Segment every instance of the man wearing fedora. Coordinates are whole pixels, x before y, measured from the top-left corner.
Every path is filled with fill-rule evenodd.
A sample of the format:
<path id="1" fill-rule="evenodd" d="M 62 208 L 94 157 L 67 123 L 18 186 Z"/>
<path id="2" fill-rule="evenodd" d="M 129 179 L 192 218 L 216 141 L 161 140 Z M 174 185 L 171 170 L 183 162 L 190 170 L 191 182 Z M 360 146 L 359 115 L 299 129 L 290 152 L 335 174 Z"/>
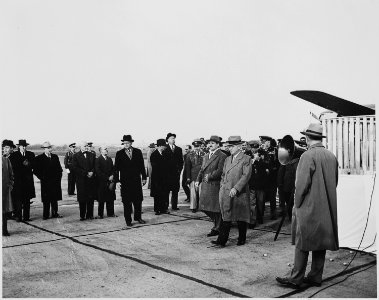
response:
<path id="1" fill-rule="evenodd" d="M 190 208 L 194 214 L 198 210 L 199 194 L 199 187 L 195 185 L 199 173 L 201 168 L 204 154 L 200 149 L 200 146 L 202 143 L 200 139 L 195 139 L 192 144 L 194 148 L 191 152 L 187 153 L 185 164 L 185 168 L 186 174 L 182 176 L 186 177 L 187 182 L 190 186 Z"/>
<path id="2" fill-rule="evenodd" d="M 14 183 L 13 195 L 15 199 L 14 203 L 16 207 L 15 206 L 16 221 L 19 222 L 22 220 L 25 221 L 30 221 L 30 199 L 34 198 L 36 197 L 34 184 L 33 173 L 33 167 L 35 156 L 33 152 L 25 150 L 29 144 L 28 144 L 25 139 L 20 139 L 18 144 L 19 150 L 12 154 L 13 157 L 11 161 L 14 173 L 15 182 Z"/>
<path id="3" fill-rule="evenodd" d="M 80 145 L 80 150 L 73 155 L 72 166 L 76 176 L 77 198 L 78 203 L 79 201 L 80 217 L 80 221 L 83 221 L 87 219 L 92 220 L 93 218 L 93 214 L 95 194 L 97 193 L 95 181 L 95 157 L 89 150 L 88 143 L 83 141 Z"/>
<path id="4" fill-rule="evenodd" d="M 42 148 L 44 149 L 44 153 L 38 155 L 35 159 L 34 167 L 33 171 L 34 173 L 40 181 L 41 187 L 41 198 L 43 205 L 43 220 L 47 220 L 50 216 L 50 205 L 51 207 L 51 218 L 58 218 L 62 217 L 58 213 L 58 201 L 62 200 L 62 193 L 61 184 L 62 172 L 63 172 L 58 156 L 52 153 L 52 146 L 49 141 L 42 143 Z"/>
<path id="5" fill-rule="evenodd" d="M 222 173 L 219 197 L 221 212 L 223 220 L 221 226 L 220 233 L 217 240 L 211 243 L 224 247 L 229 237 L 232 222 L 237 222 L 239 233 L 237 245 L 245 245 L 247 226 L 250 220 L 250 192 L 248 183 L 252 172 L 252 165 L 250 157 L 242 153 L 242 141 L 240 136 L 230 136 L 227 142 L 227 145 L 230 150 L 231 155 L 225 161 Z"/>
<path id="6" fill-rule="evenodd" d="M 168 159 L 169 174 L 168 175 L 169 185 L 169 189 L 172 193 L 171 198 L 171 204 L 172 210 L 179 210 L 178 205 L 177 207 L 178 201 L 178 195 L 180 187 L 180 175 L 184 165 L 182 149 L 175 145 L 176 134 L 172 133 L 167 133 L 166 140 L 168 144 L 164 151 L 164 155 L 167 155 Z"/>
<path id="7" fill-rule="evenodd" d="M 99 149 L 100 155 L 96 158 L 95 163 L 95 169 L 97 181 L 98 201 L 98 218 L 103 219 L 104 209 L 104 204 L 106 205 L 107 217 L 116 217 L 114 210 L 114 200 L 116 199 L 115 188 L 114 171 L 114 167 L 112 159 L 108 155 L 108 150 L 106 146 L 100 146 Z"/>
<path id="8" fill-rule="evenodd" d="M 146 222 L 141 218 L 143 195 L 142 186 L 146 184 L 146 179 L 147 179 L 143 156 L 141 150 L 140 150 L 131 146 L 134 141 L 130 135 L 124 135 L 121 141 L 125 148 L 120 150 L 116 153 L 115 164 L 115 176 L 116 182 L 120 182 L 121 186 L 121 193 L 124 210 L 124 215 L 126 223 L 128 227 L 132 226 L 132 220 L 131 216 L 132 210 L 132 204 L 134 208 L 134 220 L 142 224 Z M 141 176 L 142 178 L 142 185 L 141 182 Z"/>
<path id="9" fill-rule="evenodd" d="M 64 163 L 65 168 L 67 173 L 68 173 L 68 195 L 70 196 L 74 196 L 75 194 L 75 184 L 76 180 L 74 170 L 73 172 L 72 162 L 73 156 L 75 153 L 76 143 L 71 143 L 69 146 L 69 151 L 65 154 Z"/>
<path id="10" fill-rule="evenodd" d="M 168 167 L 168 156 L 164 155 L 164 151 L 167 145 L 165 139 L 158 139 L 156 144 L 157 150 L 152 153 L 151 158 L 152 169 L 151 186 L 150 196 L 154 197 L 154 210 L 156 215 L 159 215 L 163 213 L 168 213 L 169 196 L 168 175 L 169 170 Z"/>
<path id="11" fill-rule="evenodd" d="M 208 234 L 207 236 L 217 236 L 219 233 L 222 220 L 219 199 L 220 181 L 225 160 L 227 156 L 220 150 L 221 138 L 218 136 L 214 135 L 209 138 L 210 152 L 204 155 L 202 164 L 196 180 L 195 186 L 200 189 L 199 202 L 199 210 L 203 211 L 206 215 L 212 219 L 214 226 Z"/>
<path id="12" fill-rule="evenodd" d="M 277 277 L 276 279 L 280 284 L 297 289 L 303 283 L 314 286 L 321 286 L 326 250 L 334 251 L 339 249 L 337 221 L 337 195 L 336 191 L 338 180 L 338 161 L 333 153 L 325 149 L 322 143 L 322 138 L 326 137 L 322 135 L 323 129 L 321 124 L 311 123 L 305 131 L 300 133 L 306 136 L 308 150 L 301 155 L 296 172 L 295 193 L 295 201 L 292 213 L 292 242 L 295 246 L 295 251 L 294 266 L 289 277 L 285 278 Z M 312 262 L 310 272 L 305 276 L 309 252 L 312 251 Z"/>
<path id="13" fill-rule="evenodd" d="M 148 189 L 151 189 L 151 176 L 152 168 L 150 158 L 152 153 L 156 150 L 155 145 L 154 143 L 151 143 L 147 152 L 147 171 L 149 179 L 148 185 Z"/>

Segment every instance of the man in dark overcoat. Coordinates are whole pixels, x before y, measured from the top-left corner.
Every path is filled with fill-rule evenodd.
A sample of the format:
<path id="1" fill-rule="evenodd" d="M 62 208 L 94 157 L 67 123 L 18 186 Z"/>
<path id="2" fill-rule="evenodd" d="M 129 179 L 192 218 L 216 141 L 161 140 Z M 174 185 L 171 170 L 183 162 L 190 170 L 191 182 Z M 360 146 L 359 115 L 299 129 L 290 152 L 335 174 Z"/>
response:
<path id="1" fill-rule="evenodd" d="M 85 141 L 80 144 L 80 151 L 74 154 L 72 164 L 76 176 L 77 198 L 78 203 L 79 201 L 80 217 L 80 221 L 87 219 L 93 220 L 93 212 L 95 195 L 97 192 L 95 182 L 95 157 L 89 150 L 88 145 Z"/>
<path id="2" fill-rule="evenodd" d="M 178 205 L 177 207 L 178 201 L 178 195 L 180 187 L 180 175 L 184 165 L 182 149 L 175 145 L 176 134 L 172 133 L 167 133 L 166 140 L 168 145 L 164 151 L 164 155 L 167 155 L 169 164 L 169 172 L 168 177 L 169 183 L 169 189 L 172 193 L 171 198 L 171 206 L 172 210 L 179 210 Z"/>
<path id="3" fill-rule="evenodd" d="M 73 143 L 69 145 L 69 149 L 70 149 L 65 155 L 64 161 L 64 165 L 67 173 L 68 173 L 68 195 L 71 196 L 75 195 L 75 181 L 76 183 L 75 172 L 73 171 L 72 162 L 73 156 L 75 153 L 75 151 L 76 143 Z"/>
<path id="4" fill-rule="evenodd" d="M 337 221 L 337 194 L 336 189 L 338 182 L 338 163 L 337 159 L 333 153 L 325 149 L 322 144 L 323 132 L 322 124 L 311 123 L 303 133 L 306 137 L 309 149 L 301 155 L 296 172 L 295 191 L 295 201 L 293 209 L 292 224 L 292 242 L 295 246 L 295 251 L 294 266 L 289 277 L 285 278 L 277 277 L 276 280 L 281 284 L 297 289 L 303 282 L 315 286 L 321 286 L 326 250 L 334 251 L 339 249 Z M 308 259 L 309 251 L 312 251 L 312 262 L 310 271 L 305 278 L 305 275 Z"/>
<path id="5" fill-rule="evenodd" d="M 153 152 L 150 159 L 152 164 L 151 191 L 150 196 L 154 197 L 154 210 L 156 215 L 160 215 L 162 213 L 167 213 L 169 198 L 168 175 L 169 171 L 168 166 L 168 156 L 164 155 L 164 151 L 167 145 L 165 139 L 157 139 L 157 150 Z"/>
<path id="6" fill-rule="evenodd" d="M 116 199 L 115 190 L 112 186 L 115 184 L 114 175 L 114 167 L 112 159 L 108 155 L 108 149 L 104 146 L 99 147 L 100 155 L 96 158 L 95 163 L 95 168 L 97 181 L 98 201 L 99 204 L 98 209 L 98 217 L 103 220 L 104 207 L 104 203 L 106 204 L 107 216 L 110 217 L 116 217 L 114 210 L 114 200 Z"/>
<path id="7" fill-rule="evenodd" d="M 2 158 L 2 219 L 2 236 L 8 236 L 10 235 L 8 231 L 7 224 L 8 214 L 13 211 L 13 207 L 11 197 L 11 192 L 13 188 L 14 178 L 12 166 L 10 160 L 4 155 Z M 4 140 L 2 144 L 3 148 L 6 147 L 10 147 L 9 140 Z"/>
<path id="8" fill-rule="evenodd" d="M 115 176 L 116 182 L 120 182 L 121 186 L 121 193 L 124 210 L 124 215 L 127 226 L 132 226 L 132 220 L 131 216 L 132 210 L 132 204 L 134 208 L 134 220 L 142 224 L 146 222 L 141 218 L 143 196 L 142 185 L 146 184 L 146 179 L 147 179 L 143 156 L 141 150 L 140 150 L 131 146 L 134 141 L 130 135 L 124 135 L 122 141 L 124 148 L 120 150 L 116 153 L 115 164 Z M 142 184 L 141 183 L 141 175 L 142 177 Z"/>
<path id="9" fill-rule="evenodd" d="M 11 161 L 14 173 L 14 186 L 12 194 L 15 198 L 14 205 L 15 203 L 15 213 L 17 222 L 24 221 L 31 221 L 30 216 L 30 199 L 31 199 L 36 197 L 34 184 L 33 171 L 33 167 L 35 156 L 33 152 L 25 150 L 29 144 L 24 139 L 20 139 L 18 144 L 19 150 L 13 153 Z"/>
<path id="10" fill-rule="evenodd" d="M 221 176 L 225 160 L 227 156 L 220 150 L 221 138 L 215 135 L 210 137 L 209 142 L 210 148 L 210 152 L 204 155 L 202 164 L 194 186 L 198 186 L 200 191 L 199 196 L 199 209 L 212 219 L 214 225 L 210 232 L 207 235 L 208 237 L 213 236 L 217 236 L 219 233 L 222 220 L 219 201 L 219 195 Z"/>
<path id="11" fill-rule="evenodd" d="M 35 160 L 33 172 L 37 177 L 40 181 L 41 187 L 41 199 L 43 203 L 43 220 L 47 220 L 50 216 L 50 207 L 51 205 L 52 218 L 59 218 L 62 216 L 58 214 L 58 201 L 62 200 L 62 191 L 61 187 L 62 169 L 58 156 L 52 153 L 52 145 L 48 142 L 46 142 L 41 145 L 45 152 L 36 157 Z"/>

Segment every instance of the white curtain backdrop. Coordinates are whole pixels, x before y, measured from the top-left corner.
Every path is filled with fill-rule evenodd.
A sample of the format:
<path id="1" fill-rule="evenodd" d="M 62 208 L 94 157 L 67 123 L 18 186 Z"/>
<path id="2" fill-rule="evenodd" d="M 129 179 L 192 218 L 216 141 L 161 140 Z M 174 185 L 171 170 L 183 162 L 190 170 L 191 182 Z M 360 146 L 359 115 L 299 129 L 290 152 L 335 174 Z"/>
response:
<path id="1" fill-rule="evenodd" d="M 375 175 L 340 175 L 337 191 L 338 226 L 340 247 L 347 247 L 352 249 L 359 250 L 376 254 L 376 235 L 377 231 L 376 224 L 376 210 L 377 190 L 374 178 Z M 366 223 L 367 227 L 365 231 Z"/>

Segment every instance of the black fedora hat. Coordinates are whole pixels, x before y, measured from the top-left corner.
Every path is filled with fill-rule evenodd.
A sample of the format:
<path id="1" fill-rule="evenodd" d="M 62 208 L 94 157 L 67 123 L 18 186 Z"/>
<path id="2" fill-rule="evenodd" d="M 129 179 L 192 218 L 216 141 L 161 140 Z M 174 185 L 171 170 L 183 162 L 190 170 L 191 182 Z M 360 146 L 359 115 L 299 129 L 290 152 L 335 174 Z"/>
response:
<path id="1" fill-rule="evenodd" d="M 167 144 L 166 145 L 166 140 L 164 139 L 158 139 L 156 145 L 157 147 L 162 146 L 166 146 Z"/>
<path id="2" fill-rule="evenodd" d="M 17 145 L 20 145 L 25 147 L 29 145 L 26 141 L 25 139 L 20 139 Z"/>
<path id="3" fill-rule="evenodd" d="M 154 143 L 150 143 L 149 148 L 155 148 L 155 144 Z"/>
<path id="4" fill-rule="evenodd" d="M 175 139 L 176 138 L 176 134 L 172 133 L 168 133 L 166 137 L 166 142 L 172 135 Z"/>
<path id="5" fill-rule="evenodd" d="M 124 135 L 122 140 L 120 141 L 123 142 L 127 141 L 130 142 L 134 142 L 134 140 L 133 140 L 131 135 Z"/>
<path id="6" fill-rule="evenodd" d="M 3 139 L 2 146 L 3 147 L 4 147 L 8 146 L 12 148 L 14 147 L 13 141 L 5 139 L 4 141 Z"/>

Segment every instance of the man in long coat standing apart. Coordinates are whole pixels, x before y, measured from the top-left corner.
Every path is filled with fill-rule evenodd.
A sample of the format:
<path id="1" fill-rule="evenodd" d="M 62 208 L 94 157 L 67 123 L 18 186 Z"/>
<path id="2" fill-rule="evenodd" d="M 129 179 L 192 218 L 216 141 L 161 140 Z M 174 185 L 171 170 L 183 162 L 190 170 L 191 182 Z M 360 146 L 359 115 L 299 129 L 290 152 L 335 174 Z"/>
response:
<path id="1" fill-rule="evenodd" d="M 62 200 L 62 188 L 61 190 L 62 168 L 58 156 L 52 153 L 52 146 L 49 142 L 45 142 L 41 145 L 45 152 L 36 157 L 35 160 L 33 172 L 37 177 L 40 181 L 41 187 L 41 199 L 43 203 L 43 220 L 47 220 L 50 216 L 50 207 L 51 205 L 52 218 L 58 218 L 62 217 L 58 213 L 58 201 Z"/>
<path id="2" fill-rule="evenodd" d="M 132 226 L 132 220 L 131 216 L 132 210 L 132 204 L 134 208 L 134 220 L 142 224 L 146 223 L 141 217 L 143 196 L 142 185 L 146 184 L 146 179 L 147 179 L 143 156 L 141 150 L 140 150 L 131 146 L 134 141 L 130 135 L 124 135 L 121 141 L 125 147 L 116 153 L 115 164 L 115 174 L 116 182 L 121 182 L 121 194 L 124 207 L 124 215 L 126 223 L 128 227 Z M 141 175 L 142 177 L 142 184 L 141 183 Z"/>
<path id="3" fill-rule="evenodd" d="M 311 123 L 305 132 L 300 132 L 306 136 L 308 149 L 300 158 L 296 173 L 295 190 L 295 201 L 293 209 L 292 224 L 292 242 L 295 246 L 295 254 L 294 265 L 291 274 L 288 278 L 277 277 L 276 280 L 280 283 L 295 289 L 300 287 L 303 282 L 315 286 L 320 286 L 322 281 L 322 277 L 325 259 L 326 250 L 330 250 L 334 251 L 339 249 L 337 221 L 337 197 L 336 189 L 338 181 L 338 162 L 333 153 L 325 149 L 321 142 L 326 137 L 322 135 L 322 125 Z M 309 251 L 312 251 L 312 262 L 311 269 L 306 278 L 305 273 L 308 259 Z"/>
<path id="4" fill-rule="evenodd" d="M 72 163 L 74 171 L 76 175 L 77 199 L 79 203 L 80 213 L 80 221 L 87 219 L 93 220 L 93 212 L 95 195 L 97 191 L 95 183 L 95 156 L 89 150 L 88 144 L 85 142 L 80 143 L 80 151 L 74 154 Z"/>
<path id="5" fill-rule="evenodd" d="M 76 181 L 75 174 L 72 167 L 72 162 L 73 156 L 75 153 L 75 151 L 76 143 L 73 143 L 69 145 L 69 149 L 71 149 L 65 154 L 64 163 L 65 168 L 68 175 L 68 195 L 70 196 L 74 196 L 75 194 L 75 183 Z"/>
<path id="6" fill-rule="evenodd" d="M 171 198 L 171 204 L 172 210 L 179 210 L 178 205 L 177 207 L 178 201 L 178 195 L 180 187 L 180 175 L 183 168 L 184 163 L 183 158 L 183 153 L 181 148 L 175 145 L 176 134 L 172 133 L 167 133 L 166 140 L 168 144 L 166 150 L 164 150 L 164 154 L 168 156 L 169 174 L 168 173 L 169 185 L 169 189 L 172 193 Z"/>
<path id="7" fill-rule="evenodd" d="M 237 245 L 245 245 L 247 226 L 250 220 L 250 191 L 248 183 L 252 172 L 252 167 L 251 158 L 243 153 L 241 145 L 243 143 L 240 136 L 230 136 L 227 142 L 231 155 L 225 161 L 222 174 L 219 198 L 222 217 L 223 220 L 221 226 L 220 233 L 217 240 L 211 243 L 224 247 L 229 237 L 229 234 L 232 222 L 237 222 L 239 233 Z"/>
<path id="8" fill-rule="evenodd" d="M 199 187 L 201 183 L 199 199 L 199 209 L 212 219 L 214 226 L 208 234 L 207 236 L 217 236 L 219 233 L 222 220 L 220 208 L 219 197 L 220 184 L 222 172 L 225 160 L 228 157 L 220 150 L 221 138 L 215 135 L 210 137 L 209 141 L 210 147 L 210 152 L 204 155 L 202 165 L 196 181 L 195 186 Z"/>
<path id="9" fill-rule="evenodd" d="M 168 175 L 168 159 L 163 152 L 166 147 L 166 141 L 163 139 L 157 139 L 157 150 L 152 153 L 151 158 L 152 169 L 151 186 L 151 191 L 150 196 L 154 197 L 154 210 L 156 215 L 160 215 L 162 213 L 167 213 L 169 198 Z"/>
<path id="10" fill-rule="evenodd" d="M 108 156 L 108 152 L 107 147 L 103 146 L 99 147 L 100 155 L 96 158 L 95 163 L 95 168 L 97 181 L 98 201 L 98 217 L 103 220 L 104 208 L 104 204 L 106 204 L 107 216 L 110 217 L 116 217 L 114 210 L 114 201 L 116 198 L 115 191 L 113 187 L 115 183 L 114 176 L 114 167 L 112 159 Z"/>
<path id="11" fill-rule="evenodd" d="M 19 146 L 19 151 L 14 152 L 12 155 L 12 165 L 14 173 L 14 189 L 12 194 L 15 198 L 14 203 L 16 207 L 14 207 L 16 216 L 16 221 L 19 222 L 22 220 L 25 221 L 31 221 L 30 216 L 30 199 L 31 199 L 36 197 L 34 184 L 33 171 L 33 167 L 35 156 L 33 152 L 25 150 L 29 144 L 25 140 L 21 139 L 17 145 Z"/>

